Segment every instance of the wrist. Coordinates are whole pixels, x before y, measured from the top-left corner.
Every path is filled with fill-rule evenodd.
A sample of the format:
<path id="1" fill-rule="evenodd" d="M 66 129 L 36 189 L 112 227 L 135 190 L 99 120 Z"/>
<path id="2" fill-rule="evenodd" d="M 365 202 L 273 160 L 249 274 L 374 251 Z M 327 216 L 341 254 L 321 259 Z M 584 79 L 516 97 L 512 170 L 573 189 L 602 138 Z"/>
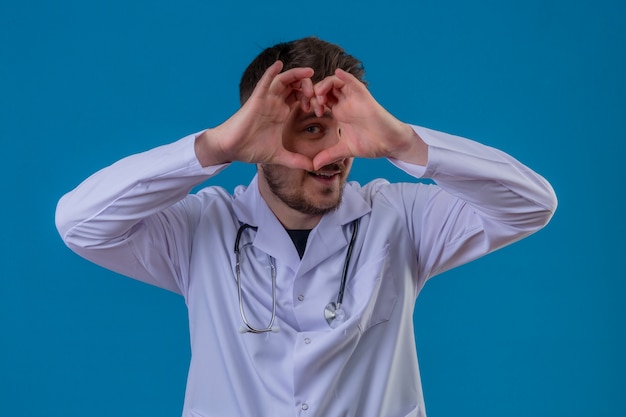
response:
<path id="1" fill-rule="evenodd" d="M 206 130 L 196 137 L 194 145 L 195 154 L 198 161 L 202 167 L 219 165 L 232 162 L 220 149 L 218 145 L 218 140 L 219 134 L 216 128 L 212 128 Z"/>
<path id="2" fill-rule="evenodd" d="M 417 165 L 426 166 L 428 159 L 428 146 L 417 133 L 410 124 L 402 123 L 398 136 L 403 138 L 404 146 L 398 146 L 390 157 L 398 160 Z"/>

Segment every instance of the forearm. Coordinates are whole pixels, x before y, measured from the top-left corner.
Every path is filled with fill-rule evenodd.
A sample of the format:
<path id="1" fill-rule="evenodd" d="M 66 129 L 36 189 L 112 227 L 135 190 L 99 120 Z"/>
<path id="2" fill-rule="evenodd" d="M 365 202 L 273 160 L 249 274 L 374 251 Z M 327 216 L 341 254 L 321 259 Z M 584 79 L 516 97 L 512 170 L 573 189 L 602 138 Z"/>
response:
<path id="1" fill-rule="evenodd" d="M 553 189 L 546 180 L 510 156 L 498 150 L 467 139 L 419 127 L 413 126 L 418 135 L 428 144 L 428 164 L 424 166 L 391 159 L 392 163 L 415 177 L 434 179 L 438 187 L 416 187 L 397 185 L 401 191 L 387 197 L 389 201 L 402 201 L 400 210 L 407 215 L 408 230 L 416 246 L 420 268 L 419 278 L 424 279 L 470 261 L 518 240 L 542 228 L 550 219 L 556 208 L 557 202 Z"/>
<path id="2" fill-rule="evenodd" d="M 91 176 L 59 201 L 56 214 L 56 225 L 64 241 L 72 240 L 75 244 L 86 245 L 106 242 L 122 236 L 140 220 L 164 209 L 185 197 L 191 188 L 219 171 L 224 165 L 204 169 L 200 167 L 194 151 L 193 141 L 197 135 L 191 135 L 176 142 L 125 158 Z"/>
<path id="3" fill-rule="evenodd" d="M 441 187 L 481 210 L 493 216 L 506 218 L 520 214 L 524 211 L 537 212 L 545 212 L 542 216 L 547 216 L 546 222 L 557 207 L 556 195 L 550 184 L 541 176 L 509 155 L 494 148 L 460 137 L 415 126 L 414 130 L 428 145 L 428 164 L 423 168 L 409 166 L 410 161 L 400 161 L 392 158 L 392 162 L 403 170 L 417 172 L 423 177 L 432 179 Z"/>

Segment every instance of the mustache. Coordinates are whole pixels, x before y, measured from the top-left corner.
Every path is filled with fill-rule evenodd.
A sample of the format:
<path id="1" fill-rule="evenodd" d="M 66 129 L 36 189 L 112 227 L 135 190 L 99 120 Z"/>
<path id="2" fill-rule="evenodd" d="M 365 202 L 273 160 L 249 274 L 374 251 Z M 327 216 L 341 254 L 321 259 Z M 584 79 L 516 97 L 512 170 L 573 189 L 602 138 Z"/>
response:
<path id="1" fill-rule="evenodd" d="M 343 172 L 347 169 L 345 163 L 339 162 L 333 162 L 335 163 L 328 164 L 315 171 L 308 171 L 312 173 L 329 172 Z"/>

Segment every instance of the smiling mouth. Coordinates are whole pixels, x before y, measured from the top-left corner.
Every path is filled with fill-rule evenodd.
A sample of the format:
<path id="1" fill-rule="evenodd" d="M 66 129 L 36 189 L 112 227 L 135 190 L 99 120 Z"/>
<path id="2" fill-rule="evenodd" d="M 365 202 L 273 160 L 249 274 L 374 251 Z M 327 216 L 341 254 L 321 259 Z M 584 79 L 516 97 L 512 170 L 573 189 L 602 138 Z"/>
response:
<path id="1" fill-rule="evenodd" d="M 341 171 L 316 171 L 318 172 L 309 171 L 308 173 L 309 175 L 322 180 L 330 180 L 341 174 Z"/>
<path id="2" fill-rule="evenodd" d="M 341 177 L 345 171 L 345 167 L 344 164 L 338 163 L 332 163 L 322 167 L 318 170 L 314 171 L 307 171 L 308 175 L 314 178 L 319 181 L 330 183 L 336 178 L 341 178 Z"/>
<path id="3" fill-rule="evenodd" d="M 330 178 L 341 173 L 341 171 L 331 171 L 333 172 L 326 171 L 322 172 L 318 172 L 308 171 L 309 175 L 317 176 L 326 178 Z"/>

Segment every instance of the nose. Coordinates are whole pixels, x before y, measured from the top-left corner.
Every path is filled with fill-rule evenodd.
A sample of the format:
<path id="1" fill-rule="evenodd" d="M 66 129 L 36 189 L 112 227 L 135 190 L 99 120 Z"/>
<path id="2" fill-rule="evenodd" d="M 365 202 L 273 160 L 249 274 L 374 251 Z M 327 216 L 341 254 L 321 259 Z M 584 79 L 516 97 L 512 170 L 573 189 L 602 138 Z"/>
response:
<path id="1" fill-rule="evenodd" d="M 332 127 L 334 128 L 330 128 L 325 136 L 325 144 L 324 142 L 325 147 L 328 147 L 336 145 L 339 141 L 341 137 L 341 128 L 339 127 Z"/>

